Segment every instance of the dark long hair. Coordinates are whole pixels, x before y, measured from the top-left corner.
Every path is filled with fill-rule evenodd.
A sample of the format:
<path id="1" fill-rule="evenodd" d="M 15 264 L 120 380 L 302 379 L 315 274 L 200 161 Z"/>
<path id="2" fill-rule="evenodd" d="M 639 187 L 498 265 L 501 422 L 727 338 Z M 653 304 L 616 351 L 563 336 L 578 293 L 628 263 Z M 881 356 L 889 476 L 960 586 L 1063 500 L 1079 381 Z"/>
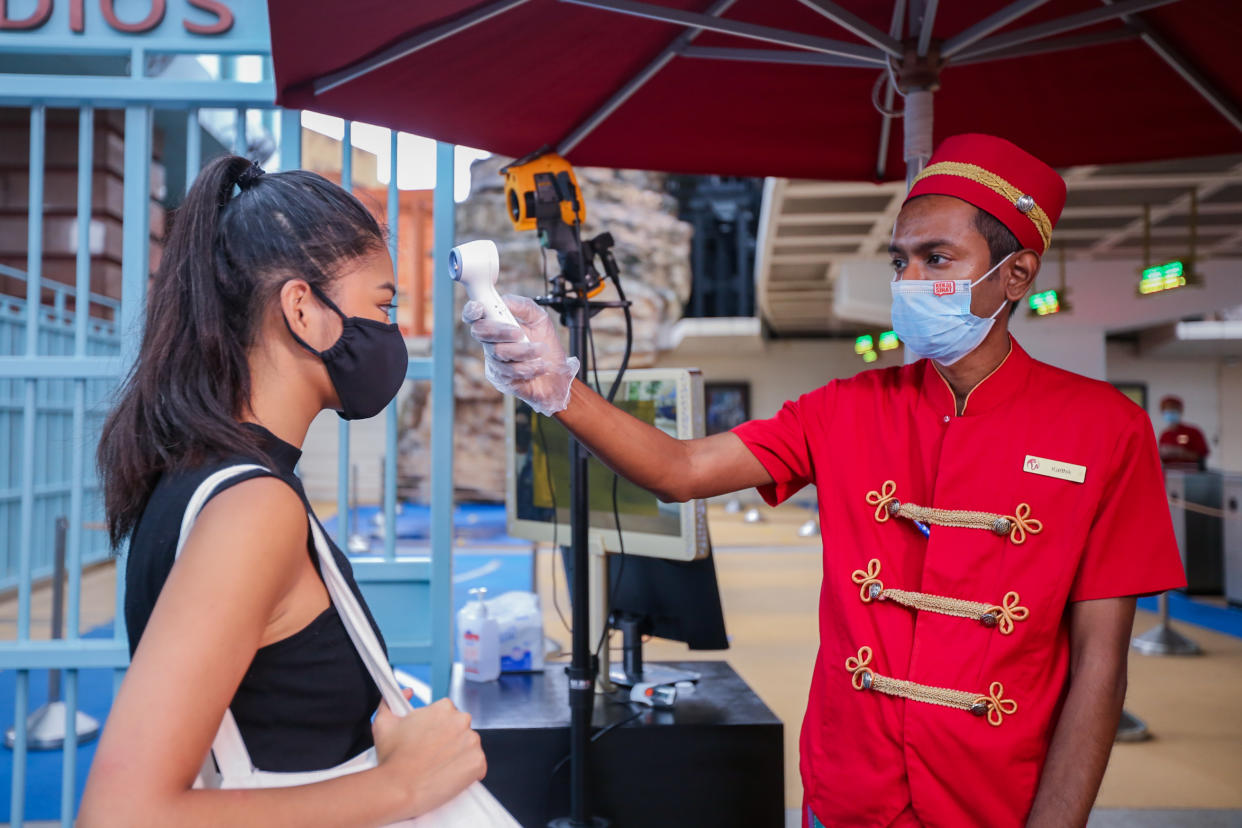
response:
<path id="1" fill-rule="evenodd" d="M 151 280 L 139 355 L 102 430 L 97 459 L 101 475 L 110 537 L 115 548 L 134 529 L 161 474 L 203 462 L 208 457 L 241 454 L 263 458 L 256 434 L 238 422 L 250 401 L 251 381 L 247 356 L 256 339 L 265 313 L 284 282 L 296 277 L 324 290 L 346 264 L 382 249 L 385 235 L 375 219 L 353 195 L 315 173 L 300 170 L 263 174 L 242 156 L 222 156 L 206 164 L 173 216 L 160 266 Z"/>

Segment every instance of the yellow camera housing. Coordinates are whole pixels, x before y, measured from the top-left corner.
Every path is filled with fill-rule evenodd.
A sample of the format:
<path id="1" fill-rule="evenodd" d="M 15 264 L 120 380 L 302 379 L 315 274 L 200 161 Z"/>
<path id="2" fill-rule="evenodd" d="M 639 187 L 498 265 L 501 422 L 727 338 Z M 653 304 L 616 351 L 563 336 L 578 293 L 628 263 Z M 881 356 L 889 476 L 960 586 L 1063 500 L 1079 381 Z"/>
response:
<path id="1" fill-rule="evenodd" d="M 537 229 L 536 204 L 540 202 L 560 201 L 560 218 L 567 226 L 586 221 L 586 209 L 573 168 L 565 159 L 552 151 L 527 160 L 522 159 L 502 169 L 505 179 L 505 194 L 506 210 L 515 228 L 520 231 Z M 561 198 L 556 186 L 556 179 L 562 173 L 567 173 L 579 206 L 576 217 L 571 197 Z"/>

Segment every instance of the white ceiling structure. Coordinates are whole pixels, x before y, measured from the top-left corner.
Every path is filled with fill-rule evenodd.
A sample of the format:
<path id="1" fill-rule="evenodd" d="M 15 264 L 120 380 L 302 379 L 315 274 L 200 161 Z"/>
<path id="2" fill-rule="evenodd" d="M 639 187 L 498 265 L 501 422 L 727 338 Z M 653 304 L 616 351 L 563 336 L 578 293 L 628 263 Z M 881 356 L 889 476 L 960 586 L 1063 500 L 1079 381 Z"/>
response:
<path id="1" fill-rule="evenodd" d="M 1242 256 L 1242 156 L 1224 156 L 1168 162 L 1062 169 L 1069 188 L 1066 206 L 1053 234 L 1053 244 L 1045 259 L 1063 255 L 1069 260 L 1119 260 L 1144 261 L 1144 207 L 1150 211 L 1150 255 L 1152 264 L 1190 255 L 1192 206 L 1197 212 L 1194 243 L 1197 261 Z M 835 279 L 842 262 L 860 259 L 887 260 L 887 247 L 894 222 L 906 192 L 904 182 L 868 183 L 767 179 L 760 222 L 756 276 L 759 304 L 767 327 L 776 335 L 821 335 L 851 332 L 855 325 L 832 314 Z"/>

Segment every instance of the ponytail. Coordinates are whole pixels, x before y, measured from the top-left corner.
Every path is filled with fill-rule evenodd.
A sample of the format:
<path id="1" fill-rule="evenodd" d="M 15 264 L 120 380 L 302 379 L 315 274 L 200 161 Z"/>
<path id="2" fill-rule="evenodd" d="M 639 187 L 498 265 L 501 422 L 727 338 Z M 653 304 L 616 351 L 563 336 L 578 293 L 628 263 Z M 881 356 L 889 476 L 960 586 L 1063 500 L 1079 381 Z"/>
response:
<path id="1" fill-rule="evenodd" d="M 201 463 L 209 457 L 240 454 L 265 460 L 257 436 L 238 422 L 249 405 L 251 390 L 248 354 L 255 342 L 267 307 L 288 278 L 300 278 L 324 291 L 343 265 L 384 248 L 383 232 L 374 218 L 351 194 L 316 174 L 299 170 L 265 174 L 244 157 L 224 156 L 207 163 L 173 216 L 159 270 L 151 279 L 140 352 L 121 389 L 118 402 L 104 424 L 97 455 L 111 540 L 115 548 L 132 532 L 162 474 Z"/>

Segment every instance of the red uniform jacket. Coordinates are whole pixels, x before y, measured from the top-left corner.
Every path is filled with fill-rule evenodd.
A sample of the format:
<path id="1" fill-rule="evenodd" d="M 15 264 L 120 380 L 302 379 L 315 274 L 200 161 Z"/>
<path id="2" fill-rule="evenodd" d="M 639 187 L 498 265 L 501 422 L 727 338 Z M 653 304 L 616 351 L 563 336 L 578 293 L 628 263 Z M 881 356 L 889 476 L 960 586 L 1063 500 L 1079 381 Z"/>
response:
<path id="1" fill-rule="evenodd" d="M 969 395 L 963 414 L 957 417 L 952 391 L 928 360 L 836 381 L 789 402 L 773 419 L 746 423 L 734 429 L 775 480 L 760 493 L 773 506 L 813 482 L 817 487 L 824 550 L 819 649 L 801 739 L 801 769 L 807 803 L 825 826 L 1018 826 L 1027 818 L 1068 681 L 1068 603 L 1155 592 L 1184 585 L 1153 433 L 1147 414 L 1108 385 L 1034 361 L 1015 342 L 1007 359 Z M 886 693 L 906 692 L 905 680 L 941 697 L 931 702 Z M 919 507 L 975 513 L 919 512 Z M 909 606 L 931 601 L 940 611 Z"/>
<path id="2" fill-rule="evenodd" d="M 1201 461 L 1209 454 L 1209 448 L 1202 431 L 1194 426 L 1180 423 L 1165 429 L 1161 434 L 1158 441 L 1162 456 L 1167 467 L 1197 470 Z"/>

